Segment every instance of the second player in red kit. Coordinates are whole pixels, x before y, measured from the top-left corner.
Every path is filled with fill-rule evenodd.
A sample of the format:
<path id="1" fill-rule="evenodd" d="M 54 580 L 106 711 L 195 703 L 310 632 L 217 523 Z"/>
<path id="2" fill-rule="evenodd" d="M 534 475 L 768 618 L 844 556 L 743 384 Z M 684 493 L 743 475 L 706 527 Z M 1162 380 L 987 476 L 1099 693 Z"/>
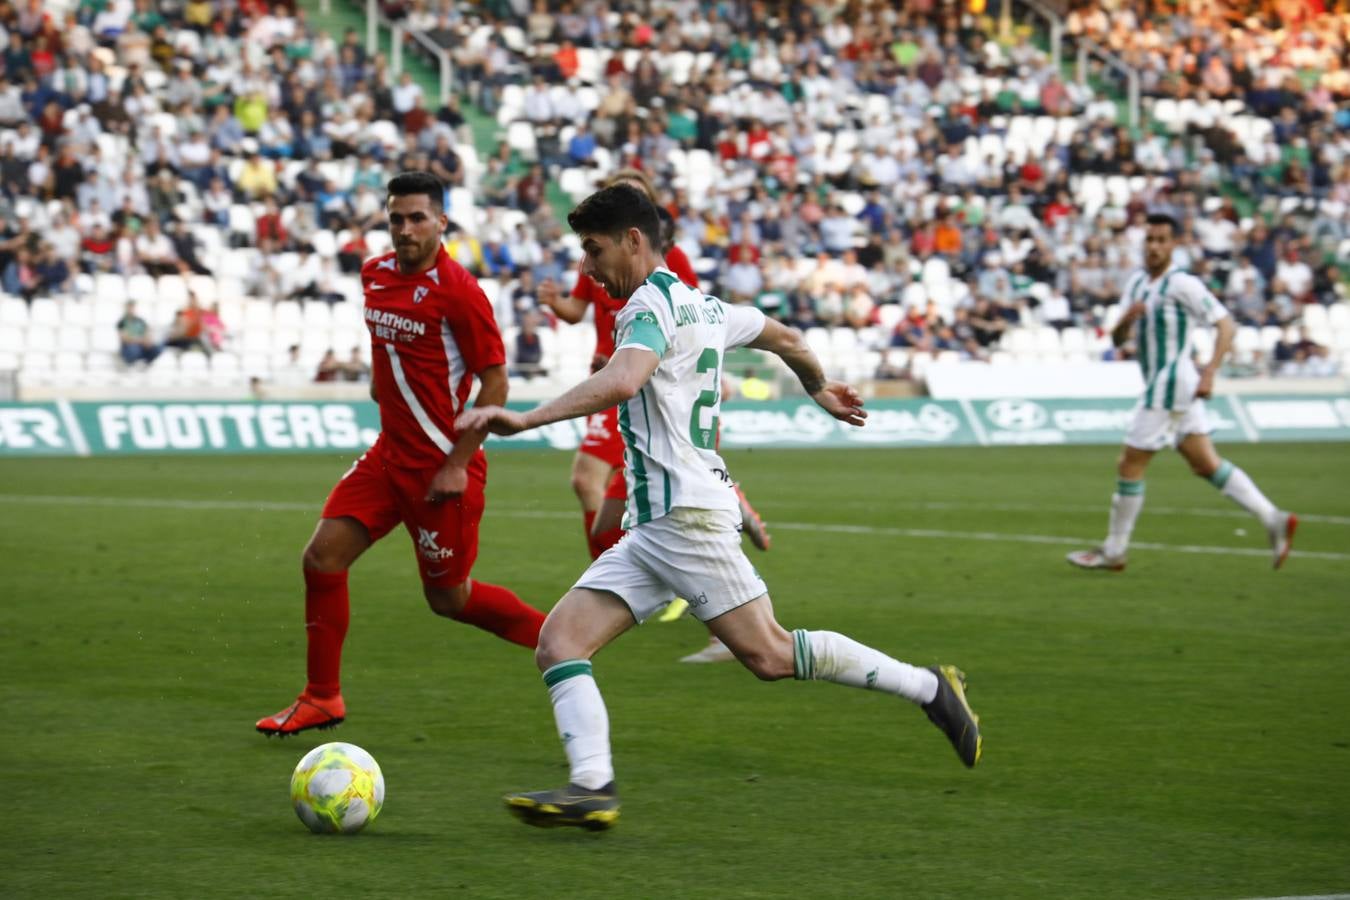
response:
<path id="1" fill-rule="evenodd" d="M 348 623 L 347 569 L 368 547 L 402 523 L 411 538 L 428 606 L 437 614 L 482 628 L 508 641 L 534 648 L 544 616 L 506 588 L 469 579 L 478 551 L 478 526 L 483 513 L 487 462 L 481 447 L 486 432 L 457 433 L 453 422 L 468 403 L 475 378 L 481 384 L 474 405 L 500 405 L 506 401 L 508 383 L 503 343 L 488 300 L 472 276 L 449 257 L 440 242 L 448 221 L 443 210 L 443 185 L 427 172 L 396 175 L 388 184 L 387 214 L 394 251 L 367 261 L 360 272 L 365 299 L 364 317 L 372 343 L 372 395 L 380 407 L 381 435 L 333 488 L 302 558 L 306 587 L 307 685 L 293 705 L 256 723 L 258 732 L 283 735 L 335 725 L 346 717 L 339 679 L 342 646 Z"/>

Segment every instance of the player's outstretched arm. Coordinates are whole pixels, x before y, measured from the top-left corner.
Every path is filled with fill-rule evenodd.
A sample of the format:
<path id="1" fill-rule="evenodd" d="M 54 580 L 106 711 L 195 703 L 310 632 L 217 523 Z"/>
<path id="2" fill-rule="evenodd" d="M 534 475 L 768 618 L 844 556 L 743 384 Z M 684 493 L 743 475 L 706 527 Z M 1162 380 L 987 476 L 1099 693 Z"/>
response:
<path id="1" fill-rule="evenodd" d="M 818 405 L 837 419 L 856 426 L 863 426 L 867 415 L 863 408 L 863 400 L 854 388 L 846 384 L 827 380 L 818 359 L 805 340 L 801 332 L 772 319 L 766 319 L 763 330 L 756 339 L 747 345 L 752 348 L 766 350 L 780 357 L 794 373 L 805 390 Z"/>
<path id="2" fill-rule="evenodd" d="M 486 437 L 488 431 L 482 427 L 472 429 L 457 426 L 458 437 L 449 454 L 428 485 L 426 500 L 435 503 L 460 495 L 468 488 L 468 465 Z M 475 403 L 475 409 L 481 407 L 498 408 L 506 400 L 508 389 L 507 369 L 503 364 L 486 368 L 477 374 L 480 384 Z"/>
<path id="3" fill-rule="evenodd" d="M 460 431 L 486 429 L 494 434 L 509 435 L 558 421 L 588 415 L 608 409 L 635 396 L 655 371 L 661 357 L 645 349 L 623 348 L 616 352 L 604 368 L 557 398 L 524 413 L 520 413 L 496 407 L 476 407 L 463 413 L 455 422 Z"/>

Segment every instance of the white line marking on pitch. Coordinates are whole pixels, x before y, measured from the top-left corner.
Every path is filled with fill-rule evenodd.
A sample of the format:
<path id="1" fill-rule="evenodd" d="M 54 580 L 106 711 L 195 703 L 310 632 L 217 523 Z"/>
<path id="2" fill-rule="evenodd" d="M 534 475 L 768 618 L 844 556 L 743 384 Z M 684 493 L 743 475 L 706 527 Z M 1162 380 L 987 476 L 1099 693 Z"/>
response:
<path id="1" fill-rule="evenodd" d="M 120 507 L 230 511 L 274 511 L 318 513 L 321 504 L 278 501 L 202 500 L 41 495 L 0 495 L 0 502 L 46 505 Z M 970 540 L 1051 545 L 1092 545 L 1092 539 L 1080 537 L 976 531 L 968 531 L 774 521 L 770 524 L 772 529 L 845 534 L 875 535 L 924 539 Z M 1266 557 L 1270 551 L 1265 549 L 1202 545 L 1180 545 L 1134 541 L 1131 546 L 1137 549 L 1179 553 Z M 487 515 L 513 518 L 567 520 L 575 518 L 576 513 L 550 510 L 528 510 L 490 507 Z M 1350 562 L 1350 554 L 1342 553 L 1294 550 L 1291 555 L 1299 558 Z"/>

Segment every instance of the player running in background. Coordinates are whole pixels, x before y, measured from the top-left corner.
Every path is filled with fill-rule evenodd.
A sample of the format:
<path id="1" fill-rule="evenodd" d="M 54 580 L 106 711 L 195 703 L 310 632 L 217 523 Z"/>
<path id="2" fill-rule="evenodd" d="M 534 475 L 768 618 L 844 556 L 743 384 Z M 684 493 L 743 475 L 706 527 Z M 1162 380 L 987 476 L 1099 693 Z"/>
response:
<path id="1" fill-rule="evenodd" d="M 464 622 L 526 647 L 535 648 L 544 616 L 506 588 L 468 578 L 476 556 L 488 463 L 480 447 L 486 431 L 457 429 L 454 418 L 465 409 L 475 376 L 480 384 L 476 404 L 499 405 L 506 401 L 508 382 L 503 344 L 489 302 L 473 277 L 445 253 L 440 240 L 448 221 L 443 210 L 443 185 L 427 172 L 400 173 L 388 183 L 387 215 L 394 251 L 366 262 L 360 273 L 365 296 L 364 316 L 372 339 L 372 396 L 380 407 L 381 435 L 335 486 L 303 554 L 308 683 L 296 701 L 280 712 L 258 721 L 255 728 L 270 737 L 337 725 L 346 717 L 339 679 L 341 652 L 349 621 L 348 569 L 366 549 L 401 522 L 412 538 L 427 602 L 434 613 Z"/>
<path id="2" fill-rule="evenodd" d="M 591 657 L 618 636 L 659 609 L 673 593 L 689 598 L 692 610 L 759 679 L 818 679 L 895 694 L 921 706 L 971 767 L 982 755 L 978 721 L 964 699 L 964 676 L 953 666 L 918 669 L 832 631 L 785 631 L 776 621 L 766 588 L 741 549 L 739 504 L 714 442 L 720 405 L 719 377 L 726 348 L 748 346 L 776 353 L 790 367 L 814 401 L 837 419 L 859 427 L 865 421 L 860 398 L 852 387 L 827 380 L 801 333 L 767 318 L 756 308 L 726 304 L 682 283 L 661 264 L 659 224 L 654 206 L 634 188 L 619 184 L 593 194 L 569 215 L 569 224 L 582 240 L 584 269 L 616 296 L 632 297 L 619 314 L 617 349 L 604 369 L 554 400 L 523 413 L 485 406 L 461 414 L 460 427 L 509 434 L 620 405 L 619 425 L 629 452 L 629 532 L 623 541 L 594 561 L 546 619 L 536 654 L 570 766 L 570 784 L 562 789 L 507 795 L 508 808 L 529 824 L 607 828 L 619 816 L 606 709 L 593 675 Z"/>
<path id="3" fill-rule="evenodd" d="M 1121 302 L 1126 309 L 1111 335 L 1117 347 L 1127 343 L 1134 325 L 1138 321 L 1137 353 L 1146 388 L 1128 431 L 1118 465 L 1117 491 L 1112 496 L 1107 537 L 1102 547 L 1068 553 L 1067 561 L 1081 568 L 1120 571 L 1125 568 L 1129 539 L 1144 502 L 1144 474 L 1155 452 L 1175 446 L 1195 474 L 1210 481 L 1221 492 L 1257 517 L 1267 532 L 1277 570 L 1288 557 L 1298 517 L 1274 507 L 1244 471 L 1218 455 L 1211 441 L 1204 400 L 1211 395 L 1219 366 L 1232 345 L 1236 329 L 1227 311 L 1197 277 L 1171 266 L 1178 235 L 1177 222 L 1168 215 L 1156 214 L 1148 216 L 1145 247 L 1145 270 L 1134 274 L 1127 282 Z M 1214 326 L 1218 333 L 1210 361 L 1199 371 L 1192 360 L 1192 337 L 1199 325 Z"/>

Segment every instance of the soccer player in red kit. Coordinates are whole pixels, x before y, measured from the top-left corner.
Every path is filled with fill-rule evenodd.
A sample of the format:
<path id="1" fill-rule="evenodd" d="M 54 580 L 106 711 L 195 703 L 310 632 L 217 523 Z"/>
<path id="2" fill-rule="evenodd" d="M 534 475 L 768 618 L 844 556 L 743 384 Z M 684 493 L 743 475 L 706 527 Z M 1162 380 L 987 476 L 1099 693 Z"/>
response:
<path id="1" fill-rule="evenodd" d="M 360 272 L 365 298 L 364 317 L 372 339 L 372 396 L 380 407 L 381 435 L 333 488 L 303 555 L 308 683 L 295 702 L 277 714 L 257 721 L 256 729 L 270 737 L 337 725 L 346 717 L 339 681 L 340 658 L 349 618 L 347 570 L 368 547 L 402 522 L 413 540 L 426 600 L 434 613 L 484 629 L 508 641 L 534 649 L 544 617 L 508 589 L 468 578 L 476 556 L 487 466 L 481 447 L 486 431 L 457 433 L 453 421 L 466 406 L 475 376 L 481 385 L 474 405 L 500 405 L 506 400 L 508 383 L 503 344 L 487 298 L 471 275 L 448 256 L 440 241 L 447 224 L 441 181 L 427 172 L 405 172 L 388 182 L 387 214 L 394 251 L 367 261 Z"/>

